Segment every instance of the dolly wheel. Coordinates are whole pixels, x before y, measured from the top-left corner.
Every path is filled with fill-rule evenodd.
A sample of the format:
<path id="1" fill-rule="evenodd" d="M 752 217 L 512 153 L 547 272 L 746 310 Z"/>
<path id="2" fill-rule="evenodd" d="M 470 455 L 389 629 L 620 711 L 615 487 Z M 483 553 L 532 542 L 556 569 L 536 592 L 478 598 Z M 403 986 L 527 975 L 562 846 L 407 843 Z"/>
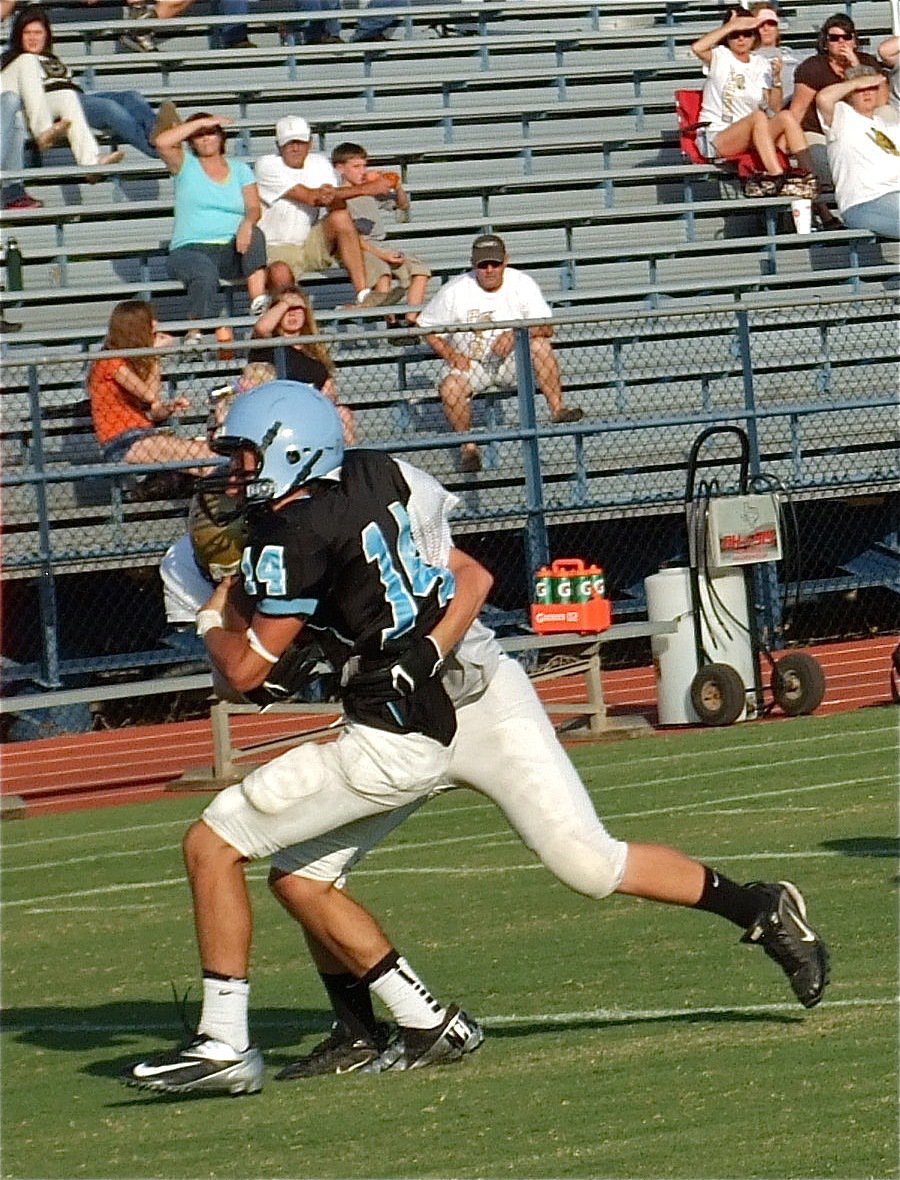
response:
<path id="1" fill-rule="evenodd" d="M 824 671 L 816 659 L 804 652 L 793 652 L 781 658 L 775 665 L 772 671 L 770 686 L 775 701 L 788 716 L 811 714 L 821 702 L 825 694 L 826 682 Z"/>
<path id="2" fill-rule="evenodd" d="M 701 722 L 710 726 L 725 726 L 734 723 L 744 709 L 746 702 L 745 687 L 738 672 L 731 665 L 716 663 L 702 667 L 692 680 L 690 688 L 691 702 Z"/>

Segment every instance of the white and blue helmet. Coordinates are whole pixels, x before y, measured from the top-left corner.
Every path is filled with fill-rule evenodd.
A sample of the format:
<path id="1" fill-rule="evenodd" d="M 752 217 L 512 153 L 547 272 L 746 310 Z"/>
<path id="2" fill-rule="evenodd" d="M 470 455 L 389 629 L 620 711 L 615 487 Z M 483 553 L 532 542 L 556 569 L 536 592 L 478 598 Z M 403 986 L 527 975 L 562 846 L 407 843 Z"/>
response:
<path id="1" fill-rule="evenodd" d="M 312 480 L 336 475 L 342 464 L 344 452 L 343 427 L 334 404 L 318 390 L 308 384 L 287 380 L 278 380 L 262 384 L 238 396 L 229 409 L 220 434 L 211 445 L 219 453 L 229 455 L 240 447 L 252 447 L 258 458 L 257 470 L 246 485 L 246 503 L 257 503 L 279 499 Z"/>

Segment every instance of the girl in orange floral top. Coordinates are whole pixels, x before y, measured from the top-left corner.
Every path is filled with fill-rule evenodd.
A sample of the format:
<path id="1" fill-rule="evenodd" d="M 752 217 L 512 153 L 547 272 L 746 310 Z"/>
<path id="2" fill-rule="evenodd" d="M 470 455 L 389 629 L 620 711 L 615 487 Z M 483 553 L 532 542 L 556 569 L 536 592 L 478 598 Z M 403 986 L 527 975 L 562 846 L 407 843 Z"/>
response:
<path id="1" fill-rule="evenodd" d="M 99 359 L 91 367 L 88 378 L 93 424 L 105 461 L 110 462 L 149 463 L 194 459 L 211 459 L 216 457 L 204 441 L 178 437 L 171 429 L 161 427 L 171 416 L 188 408 L 190 403 L 182 396 L 169 401 L 163 400 L 160 362 L 157 356 L 113 357 Z M 172 338 L 159 332 L 152 305 L 139 299 L 118 303 L 111 315 L 104 351 L 160 347 Z M 199 467 L 189 469 L 193 475 L 209 469 Z"/>

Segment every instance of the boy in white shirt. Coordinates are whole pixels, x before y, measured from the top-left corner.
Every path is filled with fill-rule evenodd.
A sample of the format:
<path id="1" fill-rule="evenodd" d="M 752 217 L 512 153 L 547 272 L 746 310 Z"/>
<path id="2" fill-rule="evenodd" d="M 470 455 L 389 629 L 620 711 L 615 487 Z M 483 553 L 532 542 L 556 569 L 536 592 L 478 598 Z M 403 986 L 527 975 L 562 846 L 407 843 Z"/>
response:
<path id="1" fill-rule="evenodd" d="M 391 291 L 396 280 L 405 303 L 416 306 L 423 304 L 428 283 L 432 273 L 428 265 L 420 258 L 392 248 L 388 241 L 385 211 L 390 209 L 408 218 L 410 199 L 397 174 L 386 173 L 392 180 L 396 178 L 396 185 L 385 198 L 368 195 L 348 198 L 347 207 L 355 227 L 360 235 L 367 283 L 376 291 L 386 294 Z M 378 174 L 369 171 L 367 151 L 361 145 L 343 141 L 331 152 L 331 162 L 343 185 L 358 188 Z M 417 322 L 418 312 L 413 310 L 406 313 L 406 323 L 411 326 Z M 407 336 L 394 337 L 397 343 L 405 343 Z"/>

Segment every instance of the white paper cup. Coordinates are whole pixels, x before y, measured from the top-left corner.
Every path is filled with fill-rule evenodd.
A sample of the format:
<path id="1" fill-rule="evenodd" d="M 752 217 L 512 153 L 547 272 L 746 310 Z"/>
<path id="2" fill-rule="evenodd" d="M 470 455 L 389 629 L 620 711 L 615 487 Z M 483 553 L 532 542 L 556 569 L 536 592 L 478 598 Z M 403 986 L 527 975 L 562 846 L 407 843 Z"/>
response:
<path id="1" fill-rule="evenodd" d="M 806 235 L 811 234 L 812 226 L 812 199 L 802 198 L 791 201 L 791 212 L 797 234 Z"/>

